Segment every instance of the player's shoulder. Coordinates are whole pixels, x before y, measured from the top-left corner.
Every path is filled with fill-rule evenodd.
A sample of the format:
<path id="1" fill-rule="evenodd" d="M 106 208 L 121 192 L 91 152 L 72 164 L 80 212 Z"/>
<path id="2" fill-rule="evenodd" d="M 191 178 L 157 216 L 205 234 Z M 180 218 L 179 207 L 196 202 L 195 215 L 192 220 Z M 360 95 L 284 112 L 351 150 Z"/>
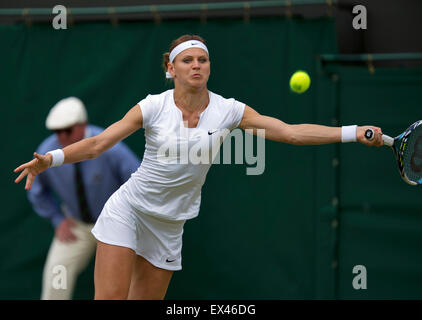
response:
<path id="1" fill-rule="evenodd" d="M 143 118 L 143 122 L 144 128 L 150 127 L 154 122 L 158 120 L 163 113 L 163 110 L 167 109 L 167 110 L 171 108 L 174 102 L 173 93 L 173 89 L 157 94 L 150 94 L 145 98 L 138 103 L 141 109 Z"/>

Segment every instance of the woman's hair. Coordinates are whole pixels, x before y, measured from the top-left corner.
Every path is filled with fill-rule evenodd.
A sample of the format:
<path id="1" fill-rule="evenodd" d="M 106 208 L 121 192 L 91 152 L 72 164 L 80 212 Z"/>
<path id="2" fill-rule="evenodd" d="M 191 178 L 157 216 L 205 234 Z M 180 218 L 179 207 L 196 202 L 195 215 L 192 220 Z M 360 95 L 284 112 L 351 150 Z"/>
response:
<path id="1" fill-rule="evenodd" d="M 201 42 L 205 44 L 205 40 L 201 37 L 197 35 L 183 35 L 173 41 L 169 49 L 169 52 L 165 52 L 163 55 L 163 66 L 164 72 L 167 72 L 167 66 L 169 62 L 169 56 L 171 51 L 178 45 L 186 41 L 192 40 L 196 40 Z"/>

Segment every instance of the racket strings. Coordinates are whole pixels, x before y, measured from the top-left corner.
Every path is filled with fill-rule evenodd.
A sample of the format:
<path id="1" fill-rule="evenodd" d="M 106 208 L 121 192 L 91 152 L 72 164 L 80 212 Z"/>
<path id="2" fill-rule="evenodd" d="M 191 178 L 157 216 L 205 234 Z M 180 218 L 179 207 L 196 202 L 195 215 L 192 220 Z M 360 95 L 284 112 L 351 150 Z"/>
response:
<path id="1" fill-rule="evenodd" d="M 418 183 L 422 183 L 422 126 L 417 126 L 407 137 L 407 141 L 402 141 L 403 153 L 403 170 L 409 180 Z"/>

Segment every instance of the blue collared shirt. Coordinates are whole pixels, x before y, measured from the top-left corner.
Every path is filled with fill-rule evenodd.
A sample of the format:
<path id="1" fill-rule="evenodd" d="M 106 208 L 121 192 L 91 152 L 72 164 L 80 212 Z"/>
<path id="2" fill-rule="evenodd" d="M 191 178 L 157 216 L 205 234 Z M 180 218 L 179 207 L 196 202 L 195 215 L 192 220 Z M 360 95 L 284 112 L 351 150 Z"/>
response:
<path id="1" fill-rule="evenodd" d="M 81 162 L 81 171 L 84 184 L 87 201 L 93 221 L 96 221 L 105 203 L 112 194 L 136 171 L 140 164 L 139 160 L 136 156 L 123 142 L 119 142 L 95 159 Z M 31 188 L 27 193 L 34 210 L 41 216 L 50 220 L 55 228 L 58 226 L 67 215 L 81 221 L 79 205 L 75 183 L 75 173 L 74 164 L 65 164 L 61 166 L 50 168 L 37 176 Z M 55 133 L 44 140 L 37 149 L 37 153 L 43 154 L 54 149 L 62 148 Z M 104 129 L 88 124 L 85 137 L 98 135 Z"/>

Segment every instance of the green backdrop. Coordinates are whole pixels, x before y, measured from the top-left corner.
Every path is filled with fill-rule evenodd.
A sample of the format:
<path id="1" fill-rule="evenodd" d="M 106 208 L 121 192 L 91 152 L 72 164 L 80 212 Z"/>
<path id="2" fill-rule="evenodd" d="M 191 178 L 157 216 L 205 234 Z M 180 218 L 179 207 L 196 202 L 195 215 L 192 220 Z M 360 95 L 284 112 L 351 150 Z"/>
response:
<path id="1" fill-rule="evenodd" d="M 408 185 L 401 180 L 391 149 L 386 147 L 367 149 L 360 145 L 340 144 L 319 148 L 318 153 L 325 162 L 320 162 L 318 168 L 324 176 L 326 170 L 331 170 L 330 179 L 326 180 L 324 197 L 327 203 L 331 197 L 337 199 L 339 205 L 331 206 L 331 210 L 321 214 L 326 218 L 324 229 L 332 229 L 332 260 L 334 264 L 332 275 L 332 291 L 335 297 L 343 299 L 421 299 L 422 275 L 422 258 L 420 254 L 420 245 L 422 241 L 421 188 Z M 320 119 L 326 118 L 344 125 L 356 123 L 380 126 L 384 133 L 394 137 L 404 131 L 411 123 L 421 119 L 422 94 L 420 90 L 422 83 L 422 69 L 390 68 L 376 68 L 373 74 L 365 67 L 349 67 L 336 64 L 329 64 L 320 72 L 318 96 Z M 353 278 L 357 275 L 351 272 L 356 265 L 365 265 L 367 274 L 367 290 L 355 290 L 352 285 Z M 338 159 L 338 165 L 334 167 L 327 157 Z M 329 93 L 331 97 L 328 104 L 325 95 Z M 320 265 L 322 272 L 327 270 Z"/>
<path id="2" fill-rule="evenodd" d="M 42 267 L 54 232 L 49 222 L 37 216 L 27 201 L 23 183 L 15 186 L 13 168 L 30 158 L 37 145 L 49 134 L 44 125 L 49 109 L 61 98 L 73 95 L 80 97 L 86 104 L 91 123 L 106 127 L 119 119 L 134 105 L 148 94 L 162 92 L 172 86 L 165 79 L 160 60 L 171 41 L 184 33 L 198 34 L 205 38 L 209 48 L 212 68 L 209 89 L 228 98 L 233 97 L 251 106 L 260 113 L 278 118 L 288 123 L 316 123 L 330 125 L 371 123 L 394 135 L 419 117 L 418 112 L 422 96 L 418 91 L 422 81 L 422 70 L 377 69 L 373 76 L 366 69 L 330 65 L 318 70 L 316 57 L 323 53 L 336 53 L 335 23 L 329 18 L 308 20 L 275 18 L 261 18 L 246 22 L 239 20 L 178 21 L 126 23 L 115 26 L 105 23 L 76 24 L 66 30 L 55 30 L 49 25 L 0 25 L 2 76 L 0 82 L 4 158 L 1 183 L 3 209 L 0 218 L 0 299 L 40 299 Z M 185 224 L 183 252 L 183 270 L 175 273 L 167 294 L 167 299 L 255 299 L 420 298 L 422 259 L 417 253 L 422 220 L 417 209 L 419 189 L 409 187 L 400 181 L 390 149 L 370 149 L 355 144 L 305 147 L 292 146 L 266 141 L 265 173 L 258 176 L 246 176 L 246 165 L 213 165 L 204 184 L 200 216 Z M 289 76 L 297 69 L 307 70 L 312 78 L 311 88 L 303 95 L 292 94 L 288 87 Z M 79 279 L 75 293 L 75 299 L 91 299 L 93 295 L 93 262 Z M 354 290 L 352 269 L 354 265 L 366 265 L 368 274 L 368 290 Z M 124 141 L 142 158 L 145 143 L 143 132 L 139 131 Z"/>

